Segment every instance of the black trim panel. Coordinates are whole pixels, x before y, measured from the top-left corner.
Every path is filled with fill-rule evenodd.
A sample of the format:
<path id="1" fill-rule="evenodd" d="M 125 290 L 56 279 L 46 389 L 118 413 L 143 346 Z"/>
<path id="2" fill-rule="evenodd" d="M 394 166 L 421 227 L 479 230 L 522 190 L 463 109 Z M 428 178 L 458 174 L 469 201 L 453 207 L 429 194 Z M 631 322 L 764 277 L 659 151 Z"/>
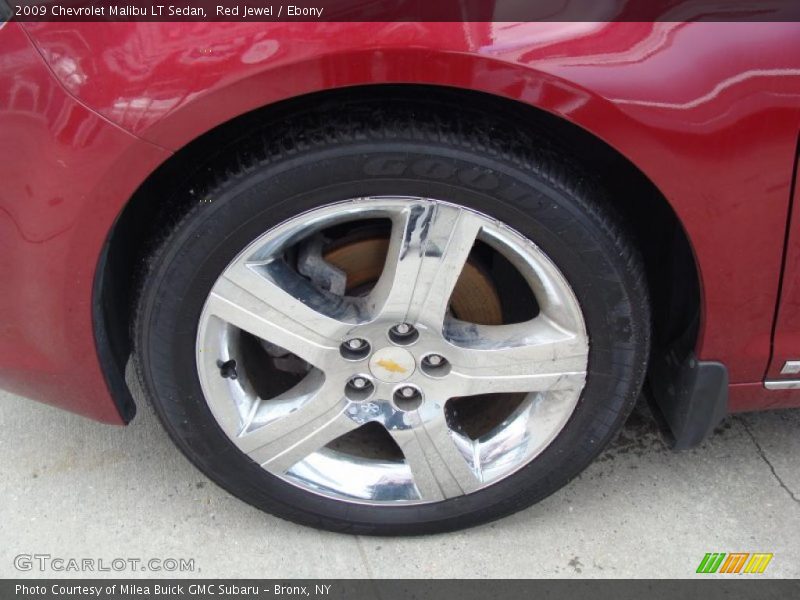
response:
<path id="1" fill-rule="evenodd" d="M 109 311 L 113 311 L 114 302 L 106 297 L 107 288 L 104 284 L 105 275 L 107 268 L 109 245 L 107 240 L 97 265 L 93 285 L 92 316 L 95 344 L 98 360 L 111 396 L 118 409 L 121 417 L 126 424 L 132 420 L 136 412 L 135 403 L 124 376 L 128 353 L 121 348 L 114 348 L 108 331 L 109 325 L 112 321 Z"/>
<path id="2" fill-rule="evenodd" d="M 722 363 L 710 361 L 699 361 L 692 354 L 680 361 L 675 354 L 670 354 L 659 366 L 651 371 L 651 389 L 653 398 L 671 433 L 673 450 L 682 450 L 697 446 L 710 436 L 728 413 L 728 370 Z"/>

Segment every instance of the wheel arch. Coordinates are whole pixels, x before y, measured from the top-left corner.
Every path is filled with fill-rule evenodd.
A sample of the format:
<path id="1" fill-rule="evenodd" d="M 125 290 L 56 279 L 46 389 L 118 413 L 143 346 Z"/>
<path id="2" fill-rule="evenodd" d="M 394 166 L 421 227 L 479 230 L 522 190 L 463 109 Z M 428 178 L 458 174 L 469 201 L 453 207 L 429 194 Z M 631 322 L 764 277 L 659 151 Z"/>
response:
<path id="1" fill-rule="evenodd" d="M 98 354 L 108 385 L 125 421 L 132 419 L 136 407 L 123 377 L 131 345 L 130 326 L 135 298 L 143 270 L 141 266 L 176 214 L 180 214 L 185 197 L 178 194 L 193 179 L 211 170 L 214 157 L 264 123 L 308 110 L 334 110 L 343 103 L 358 97 L 359 102 L 380 102 L 388 97 L 406 97 L 411 101 L 422 102 L 433 110 L 448 105 L 455 107 L 461 102 L 470 102 L 490 114 L 497 114 L 558 140 L 607 188 L 644 258 L 653 306 L 653 348 L 651 364 L 663 363 L 676 352 L 688 360 L 699 340 L 702 312 L 701 278 L 691 242 L 676 213 L 664 195 L 639 167 L 603 139 L 554 111 L 552 102 L 547 109 L 531 103 L 545 91 L 561 90 L 564 108 L 569 106 L 568 97 L 574 102 L 576 92 L 549 80 L 538 80 L 535 94 L 532 79 L 518 90 L 516 99 L 486 92 L 441 85 L 419 84 L 380 84 L 345 87 L 302 95 L 256 108 L 222 123 L 188 141 L 145 179 L 123 208 L 110 231 L 96 270 L 93 294 L 93 316 Z M 162 124 L 150 139 L 162 143 L 188 134 L 188 130 Z M 651 385 L 665 386 L 669 383 L 662 377 L 651 378 Z M 601 111 L 614 109 L 607 101 L 597 101 L 591 106 L 603 105 Z"/>

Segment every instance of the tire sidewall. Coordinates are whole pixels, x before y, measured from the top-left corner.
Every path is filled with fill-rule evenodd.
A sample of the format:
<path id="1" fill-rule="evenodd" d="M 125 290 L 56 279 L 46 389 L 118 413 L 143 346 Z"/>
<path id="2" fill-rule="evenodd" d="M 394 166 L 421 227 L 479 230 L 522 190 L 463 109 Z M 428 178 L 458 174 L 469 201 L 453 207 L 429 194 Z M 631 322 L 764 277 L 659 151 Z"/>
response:
<path id="1" fill-rule="evenodd" d="M 325 149 L 254 167 L 207 191 L 168 238 L 144 286 L 137 325 L 137 360 L 147 392 L 169 433 L 188 457 L 212 479 L 243 500 L 289 519 L 324 528 L 369 533 L 419 533 L 458 528 L 497 518 L 548 496 L 580 472 L 609 440 L 637 398 L 647 359 L 646 297 L 639 282 L 620 259 L 620 239 L 606 226 L 610 219 L 572 190 L 535 170 L 497 158 L 428 143 L 402 142 L 372 142 Z M 534 460 L 509 477 L 473 494 L 433 504 L 384 507 L 351 504 L 312 494 L 271 475 L 239 451 L 218 426 L 204 398 L 195 363 L 196 328 L 209 291 L 225 267 L 256 238 L 290 218 L 327 204 L 364 196 L 418 196 L 451 202 L 482 212 L 505 223 L 539 246 L 566 277 L 582 309 L 590 344 L 587 382 L 574 413 L 556 439 Z"/>

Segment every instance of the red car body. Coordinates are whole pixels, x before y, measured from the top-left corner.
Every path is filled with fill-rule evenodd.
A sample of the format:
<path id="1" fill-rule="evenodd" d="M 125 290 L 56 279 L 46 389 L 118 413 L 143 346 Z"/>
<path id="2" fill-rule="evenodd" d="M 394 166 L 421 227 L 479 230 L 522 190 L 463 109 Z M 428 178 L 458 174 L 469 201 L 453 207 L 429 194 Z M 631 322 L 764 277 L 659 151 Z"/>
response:
<path id="1" fill-rule="evenodd" d="M 617 150 L 642 172 L 664 196 L 684 228 L 692 248 L 701 288 L 701 324 L 694 351 L 698 359 L 721 362 L 728 369 L 730 411 L 800 406 L 800 389 L 767 390 L 764 381 L 793 379 L 780 371 L 785 362 L 800 357 L 800 205 L 795 175 L 800 124 L 800 24 L 792 23 L 153 23 L 7 23 L 0 32 L 0 383 L 9 390 L 109 423 L 124 422 L 102 362 L 104 338 L 93 315 L 104 245 L 116 220 L 134 194 L 159 166 L 196 138 L 239 115 L 288 99 L 339 88 L 385 84 L 423 84 L 478 91 L 529 105 L 570 122 Z"/>

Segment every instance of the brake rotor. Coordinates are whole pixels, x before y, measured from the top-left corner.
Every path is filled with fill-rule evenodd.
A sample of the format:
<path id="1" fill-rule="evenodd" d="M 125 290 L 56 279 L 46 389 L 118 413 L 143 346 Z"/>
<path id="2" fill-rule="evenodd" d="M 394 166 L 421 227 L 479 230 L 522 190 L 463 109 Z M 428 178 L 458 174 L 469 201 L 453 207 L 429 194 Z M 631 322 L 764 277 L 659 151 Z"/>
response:
<path id="1" fill-rule="evenodd" d="M 453 314 L 458 319 L 475 324 L 492 325 L 502 324 L 502 310 L 498 293 L 491 279 L 485 271 L 471 259 L 467 261 L 452 294 L 450 307 Z M 324 255 L 325 261 L 345 272 L 347 276 L 346 290 L 349 294 L 356 290 L 368 288 L 377 281 L 383 269 L 388 249 L 389 241 L 386 237 L 372 237 L 368 238 L 346 241 L 327 251 Z"/>

